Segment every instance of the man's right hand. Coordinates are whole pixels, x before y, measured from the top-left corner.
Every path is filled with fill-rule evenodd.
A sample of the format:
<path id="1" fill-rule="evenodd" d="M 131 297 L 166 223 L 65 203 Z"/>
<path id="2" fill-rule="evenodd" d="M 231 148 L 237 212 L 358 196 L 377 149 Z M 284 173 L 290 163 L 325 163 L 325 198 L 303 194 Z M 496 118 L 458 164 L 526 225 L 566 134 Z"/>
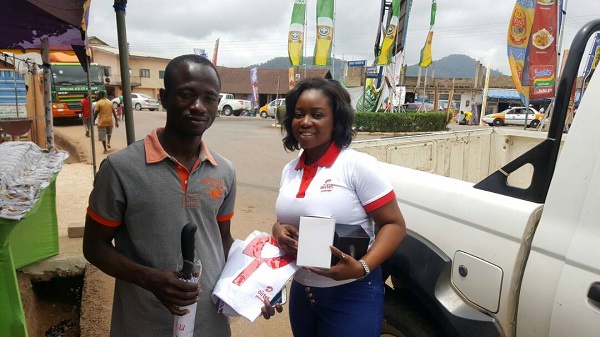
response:
<path id="1" fill-rule="evenodd" d="M 189 310 L 183 310 L 180 308 L 197 302 L 200 290 L 200 285 L 195 283 L 187 282 L 181 280 L 177 277 L 177 273 L 174 271 L 159 270 L 153 269 L 144 276 L 140 286 L 153 293 L 159 300 L 172 314 L 180 316 L 187 314 Z"/>

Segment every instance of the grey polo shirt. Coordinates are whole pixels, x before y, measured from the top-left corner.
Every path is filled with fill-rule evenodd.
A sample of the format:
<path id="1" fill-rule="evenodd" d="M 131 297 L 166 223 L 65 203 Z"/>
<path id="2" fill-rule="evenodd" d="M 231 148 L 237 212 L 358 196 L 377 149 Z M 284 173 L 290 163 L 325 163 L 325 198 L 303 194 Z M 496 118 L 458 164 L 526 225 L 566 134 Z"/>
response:
<path id="1" fill-rule="evenodd" d="M 230 336 L 230 329 L 225 316 L 218 314 L 216 305 L 211 301 L 210 296 L 225 262 L 221 237 L 217 221 L 228 221 L 233 215 L 236 190 L 235 170 L 231 162 L 217 153 L 209 151 L 203 143 L 199 161 L 190 172 L 166 153 L 158 141 L 156 129 L 144 139 L 132 144 L 125 149 L 111 155 L 102 163 L 95 178 L 93 190 L 90 195 L 88 213 L 93 219 L 106 226 L 118 226 L 115 241 L 116 248 L 132 260 L 143 265 L 159 269 L 176 270 L 181 255 L 180 242 L 181 229 L 188 223 L 195 223 L 198 227 L 196 234 L 196 258 L 201 260 L 203 268 L 201 279 L 202 290 L 196 316 L 195 336 Z M 172 333 L 174 317 L 151 292 L 127 282 L 116 280 L 112 317 L 111 336 L 168 336 Z"/>

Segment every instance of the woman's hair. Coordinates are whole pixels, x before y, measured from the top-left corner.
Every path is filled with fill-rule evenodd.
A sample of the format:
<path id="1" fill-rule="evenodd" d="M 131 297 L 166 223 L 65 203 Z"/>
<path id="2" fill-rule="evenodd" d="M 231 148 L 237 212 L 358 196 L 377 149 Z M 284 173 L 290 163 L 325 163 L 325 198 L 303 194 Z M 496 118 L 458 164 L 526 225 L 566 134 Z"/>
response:
<path id="1" fill-rule="evenodd" d="M 300 150 L 300 146 L 292 131 L 292 123 L 297 102 L 301 94 L 306 90 L 314 89 L 320 91 L 323 95 L 327 97 L 333 113 L 333 129 L 332 140 L 340 147 L 347 147 L 351 143 L 355 133 L 353 129 L 354 117 L 354 111 L 351 104 L 351 98 L 346 89 L 342 87 L 338 81 L 320 78 L 306 78 L 298 83 L 295 87 L 288 92 L 286 96 L 286 111 L 282 126 L 282 131 L 285 130 L 285 135 L 283 139 L 283 144 L 284 148 L 290 151 Z"/>

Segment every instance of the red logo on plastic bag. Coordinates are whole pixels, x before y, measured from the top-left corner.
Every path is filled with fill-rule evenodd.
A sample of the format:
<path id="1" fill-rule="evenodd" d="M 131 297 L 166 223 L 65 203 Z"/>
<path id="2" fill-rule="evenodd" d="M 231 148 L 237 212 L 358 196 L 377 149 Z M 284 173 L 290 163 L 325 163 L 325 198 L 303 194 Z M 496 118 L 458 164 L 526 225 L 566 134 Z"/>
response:
<path id="1" fill-rule="evenodd" d="M 264 246 L 268 243 L 276 247 L 278 247 L 276 240 L 271 236 L 267 236 L 263 237 L 259 237 L 255 238 L 244 248 L 243 252 L 244 254 L 255 258 L 232 282 L 240 287 L 263 263 L 273 269 L 282 268 L 295 260 L 292 256 L 286 255 L 270 258 L 262 258 L 261 255 Z"/>

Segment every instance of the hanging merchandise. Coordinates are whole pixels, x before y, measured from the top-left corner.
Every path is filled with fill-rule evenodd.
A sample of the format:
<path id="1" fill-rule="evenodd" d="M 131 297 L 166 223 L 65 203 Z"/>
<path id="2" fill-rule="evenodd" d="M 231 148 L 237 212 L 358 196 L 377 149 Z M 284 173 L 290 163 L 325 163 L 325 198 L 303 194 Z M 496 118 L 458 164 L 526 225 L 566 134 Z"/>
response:
<path id="1" fill-rule="evenodd" d="M 303 52 L 305 29 L 306 0 L 295 0 L 292 13 L 288 36 L 288 54 L 291 65 L 296 66 L 303 64 Z"/>
<path id="2" fill-rule="evenodd" d="M 325 66 L 331 65 L 331 57 L 334 34 L 334 28 L 333 24 L 334 16 L 334 0 L 317 0 L 317 31 L 316 42 L 314 52 L 314 65 Z"/>

